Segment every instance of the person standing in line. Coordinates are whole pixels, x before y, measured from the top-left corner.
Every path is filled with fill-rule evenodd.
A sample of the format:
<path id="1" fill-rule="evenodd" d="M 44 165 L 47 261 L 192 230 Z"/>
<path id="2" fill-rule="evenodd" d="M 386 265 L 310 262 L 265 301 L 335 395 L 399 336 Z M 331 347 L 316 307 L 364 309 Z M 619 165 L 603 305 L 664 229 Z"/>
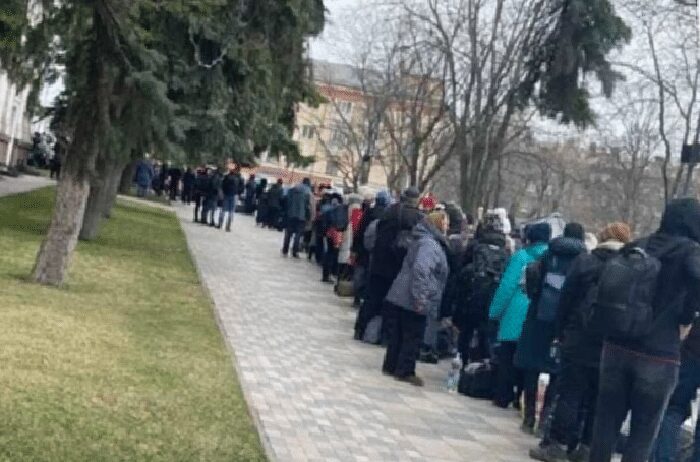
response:
<path id="1" fill-rule="evenodd" d="M 205 218 L 206 200 L 206 191 L 208 187 L 208 177 L 206 167 L 202 166 L 197 170 L 193 191 L 193 194 L 195 203 L 194 216 L 194 222 L 199 223 L 206 224 Z"/>
<path id="2" fill-rule="evenodd" d="M 667 205 L 658 232 L 622 251 L 637 254 L 636 260 L 654 258 L 660 262 L 656 289 L 650 307 L 635 305 L 636 310 L 652 310 L 653 320 L 645 324 L 647 334 L 634 335 L 637 331 L 624 335 L 623 328 L 613 325 L 606 328 L 618 328 L 619 338 L 608 335 L 603 347 L 600 370 L 600 382 L 591 449 L 590 462 L 609 462 L 616 446 L 621 427 L 629 411 L 631 415 L 630 434 L 625 445 L 622 462 L 639 462 L 648 460 L 669 400 L 678 381 L 681 341 L 687 335 L 700 307 L 700 203 L 695 199 L 677 199 Z M 598 298 L 615 295 L 607 292 L 617 286 L 626 291 L 625 280 L 607 280 L 606 290 L 600 289 Z M 634 300 L 641 296 L 637 285 L 632 284 L 626 297 L 635 296 Z"/>
<path id="3" fill-rule="evenodd" d="M 181 198 L 184 205 L 190 205 L 193 198 L 193 191 L 196 178 L 193 172 L 191 167 L 187 167 L 187 168 L 183 176 L 183 185 Z"/>
<path id="4" fill-rule="evenodd" d="M 212 170 L 211 185 L 211 193 L 213 196 L 212 207 L 210 211 L 210 216 L 209 220 L 210 226 L 214 226 L 220 229 L 222 224 L 217 223 L 216 211 L 219 210 L 219 217 L 221 217 L 223 210 L 223 194 L 222 189 L 223 175 L 221 167 L 216 167 Z"/>
<path id="5" fill-rule="evenodd" d="M 151 186 L 155 174 L 154 169 L 150 161 L 146 159 L 142 159 L 137 166 L 135 176 L 137 187 L 137 196 L 142 198 L 148 196 L 148 191 Z"/>
<path id="6" fill-rule="evenodd" d="M 257 201 L 256 214 L 256 225 L 259 225 L 263 228 L 267 226 L 268 220 L 269 207 L 267 186 L 268 180 L 265 178 L 261 178 L 260 182 L 256 189 L 256 197 Z"/>
<path id="7" fill-rule="evenodd" d="M 322 268 L 322 282 L 328 283 L 332 283 L 331 275 L 337 275 L 339 249 L 342 243 L 342 233 L 347 223 L 347 207 L 343 205 L 342 198 L 339 194 L 333 194 L 331 198 L 331 203 L 329 208 L 324 211 L 321 218 L 323 225 L 323 232 L 325 247 L 324 258 Z"/>
<path id="8" fill-rule="evenodd" d="M 427 316 L 437 316 L 449 274 L 449 268 L 446 254 L 447 244 L 445 235 L 449 227 L 449 218 L 444 211 L 432 213 L 420 221 L 412 231 L 413 237 L 399 273 L 393 282 L 384 302 L 392 307 L 386 320 L 389 340 L 382 369 L 383 373 L 394 376 L 398 380 L 420 387 L 425 383 L 416 374 L 415 368 L 426 325 Z"/>
<path id="9" fill-rule="evenodd" d="M 497 339 L 500 345 L 497 349 L 498 366 L 496 384 L 494 392 L 494 404 L 499 407 L 506 408 L 512 403 L 516 403 L 517 395 L 513 392 L 516 386 L 522 389 L 522 373 L 514 367 L 514 358 L 530 302 L 521 285 L 521 280 L 527 266 L 538 259 L 547 251 L 552 229 L 548 223 L 530 225 L 526 230 L 526 238 L 528 245 L 514 254 L 509 263 L 494 296 L 489 309 L 489 319 L 499 323 Z"/>
<path id="10" fill-rule="evenodd" d="M 696 320 L 687 339 L 683 342 L 678 383 L 673 393 L 661 424 L 652 462 L 676 462 L 680 460 L 680 440 L 683 423 L 692 416 L 692 403 L 696 400 L 698 391 L 700 387 L 700 321 Z M 692 455 L 688 462 L 700 462 L 700 418 L 696 423 Z"/>
<path id="11" fill-rule="evenodd" d="M 605 227 L 599 234 L 600 244 L 589 254 L 580 254 L 572 264 L 563 287 L 557 315 L 557 333 L 561 346 L 561 369 L 557 384 L 558 396 L 549 436 L 543 439 L 539 446 L 530 451 L 530 458 L 546 462 L 558 462 L 562 461 L 585 462 L 589 460 L 598 383 L 600 360 L 603 342 L 602 337 L 586 327 L 587 314 L 591 307 L 592 300 L 587 296 L 596 286 L 605 263 L 618 255 L 621 249 L 630 242 L 632 233 L 629 226 L 624 223 L 614 223 Z M 579 431 L 583 420 L 583 432 Z"/>
<path id="12" fill-rule="evenodd" d="M 361 302 L 360 308 L 357 315 L 354 331 L 354 338 L 361 341 L 364 337 L 364 333 L 368 323 L 376 316 L 380 315 L 382 311 L 371 311 L 372 306 L 367 302 L 368 296 L 368 290 L 371 267 L 371 256 L 376 238 L 376 228 L 391 200 L 390 194 L 385 190 L 380 190 L 375 196 L 374 205 L 363 216 L 359 226 L 357 237 L 353 242 L 353 249 L 358 267 L 363 268 L 363 279 L 361 285 L 362 289 L 360 294 Z M 366 239 L 368 233 L 371 235 Z"/>
<path id="13" fill-rule="evenodd" d="M 250 174 L 249 178 L 245 185 L 244 211 L 247 215 L 251 215 L 255 212 L 256 200 L 256 195 L 255 197 L 257 187 L 256 178 L 255 174 Z"/>
<path id="14" fill-rule="evenodd" d="M 384 300 L 394 280 L 399 272 L 411 238 L 411 231 L 424 215 L 418 210 L 419 192 L 415 187 L 410 187 L 404 191 L 399 202 L 388 207 L 382 218 L 377 224 L 375 244 L 372 254 L 372 261 L 368 291 L 368 299 L 366 303 L 371 303 L 369 310 L 374 313 L 382 313 L 382 317 L 387 316 L 387 311 L 393 308 L 389 305 L 385 305 Z M 386 341 L 388 333 L 383 323 L 382 338 Z"/>
<path id="15" fill-rule="evenodd" d="M 284 194 L 283 185 L 283 180 L 280 178 L 271 186 L 268 195 L 268 210 L 266 223 L 269 228 L 274 229 L 279 229 L 279 225 L 283 194 Z"/>
<path id="16" fill-rule="evenodd" d="M 169 196 L 171 201 L 175 201 L 179 190 L 180 183 L 182 176 L 182 171 L 178 166 L 174 166 L 169 169 L 168 173 L 169 179 Z"/>
<path id="17" fill-rule="evenodd" d="M 453 317 L 454 324 L 459 329 L 458 350 L 464 363 L 479 361 L 489 357 L 490 349 L 488 344 L 494 340 L 490 334 L 488 326 L 489 322 L 489 307 L 505 270 L 509 257 L 506 248 L 506 240 L 502 225 L 498 222 L 492 221 L 478 225 L 475 236 L 469 243 L 462 256 L 462 268 L 458 275 L 457 287 L 455 297 L 455 311 Z M 477 348 L 471 349 L 472 341 L 477 336 Z"/>
<path id="18" fill-rule="evenodd" d="M 534 266 L 528 268 L 528 272 L 534 270 L 535 277 L 527 282 L 530 301 L 528 312 L 518 344 L 514 361 L 515 366 L 524 372 L 524 401 L 525 405 L 522 429 L 527 433 L 534 434 L 536 420 L 536 408 L 540 373 L 549 373 L 550 381 L 539 421 L 540 429 L 544 430 L 544 425 L 554 399 L 558 369 L 556 358 L 552 358 L 552 344 L 556 335 L 556 323 L 561 293 L 570 266 L 579 255 L 587 252 L 585 244 L 585 231 L 582 225 L 575 223 L 568 223 L 565 228 L 563 236 L 553 239 L 550 243 L 547 251 Z"/>
<path id="19" fill-rule="evenodd" d="M 225 229 L 226 233 L 231 231 L 231 225 L 234 217 L 236 205 L 236 199 L 243 189 L 243 181 L 241 176 L 237 169 L 231 169 L 227 175 L 222 179 L 221 189 L 223 197 L 223 206 L 219 215 L 218 229 L 223 227 L 225 215 L 227 215 Z"/>
<path id="20" fill-rule="evenodd" d="M 290 247 L 290 241 L 292 244 L 292 256 L 299 259 L 300 242 L 306 221 L 311 217 L 311 201 L 310 178 L 305 178 L 302 182 L 291 189 L 287 195 L 287 226 L 283 242 L 282 255 L 286 257 L 289 253 Z"/>

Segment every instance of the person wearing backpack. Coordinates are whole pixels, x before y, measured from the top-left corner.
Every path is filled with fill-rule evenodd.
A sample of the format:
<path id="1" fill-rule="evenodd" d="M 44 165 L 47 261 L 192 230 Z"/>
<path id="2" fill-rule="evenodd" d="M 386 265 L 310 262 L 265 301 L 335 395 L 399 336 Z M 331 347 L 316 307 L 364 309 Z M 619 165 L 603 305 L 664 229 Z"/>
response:
<path id="1" fill-rule="evenodd" d="M 227 175 L 222 179 L 221 189 L 223 196 L 223 203 L 221 211 L 219 215 L 218 227 L 222 229 L 224 222 L 224 218 L 227 214 L 225 231 L 230 233 L 232 221 L 235 213 L 236 202 L 236 198 L 242 189 L 243 183 L 242 177 L 238 171 L 231 169 Z"/>
<path id="2" fill-rule="evenodd" d="M 389 341 L 382 369 L 383 373 L 394 377 L 398 380 L 417 386 L 423 386 L 423 380 L 416 375 L 415 367 L 428 316 L 437 317 L 441 301 L 449 274 L 449 268 L 446 255 L 447 242 L 444 236 L 449 226 L 449 218 L 445 212 L 439 211 L 432 213 L 417 224 L 412 232 L 413 237 L 399 273 L 395 279 L 386 297 L 385 303 L 391 307 L 384 319 L 389 335 Z"/>
<path id="3" fill-rule="evenodd" d="M 548 249 L 548 244 L 551 234 L 551 226 L 547 223 L 538 223 L 527 227 L 525 234 L 527 245 L 513 255 L 508 264 L 489 308 L 489 319 L 499 323 L 497 338 L 499 345 L 496 352 L 498 363 L 496 386 L 494 392 L 494 404 L 499 407 L 506 408 L 517 399 L 513 389 L 522 382 L 520 373 L 514 366 L 514 359 L 516 348 L 522 332 L 523 326 L 528 310 L 529 300 L 522 287 L 521 283 L 526 267 L 531 263 L 539 259 Z"/>
<path id="4" fill-rule="evenodd" d="M 530 458 L 547 462 L 561 462 L 569 460 L 587 462 L 589 457 L 598 384 L 598 373 L 603 340 L 600 335 L 589 330 L 586 322 L 592 301 L 589 295 L 595 288 L 604 264 L 618 253 L 631 239 L 631 229 L 626 223 L 614 223 L 605 227 L 599 234 L 600 244 L 590 253 L 581 253 L 572 264 L 561 292 L 557 316 L 556 336 L 561 342 L 561 368 L 557 383 L 558 398 L 552 421 L 550 434 L 544 438 L 539 446 L 530 451 Z"/>
<path id="5" fill-rule="evenodd" d="M 587 252 L 585 245 L 585 232 L 583 226 L 577 223 L 568 223 L 565 228 L 563 236 L 553 239 L 549 244 L 548 250 L 534 265 L 539 267 L 537 280 L 527 282 L 528 286 L 534 284 L 534 288 L 528 287 L 528 294 L 534 294 L 530 301 L 527 317 L 518 344 L 515 357 L 515 366 L 524 372 L 524 416 L 522 428 L 527 433 L 533 433 L 536 421 L 536 407 L 540 373 L 549 373 L 550 379 L 540 420 L 541 429 L 549 410 L 555 393 L 557 366 L 554 362 L 557 358 L 552 358 L 552 343 L 555 337 L 557 314 L 562 289 L 569 269 L 572 263 L 579 255 Z"/>
<path id="6" fill-rule="evenodd" d="M 667 205 L 658 231 L 647 238 L 626 246 L 619 255 L 605 263 L 597 288 L 589 322 L 591 328 L 600 330 L 606 336 L 601 357 L 599 390 L 591 449 L 590 462 L 610 462 L 622 424 L 631 410 L 631 430 L 624 449 L 622 462 L 642 462 L 648 460 L 665 410 L 678 379 L 680 361 L 681 339 L 686 335 L 700 307 L 700 202 L 695 199 L 686 198 L 673 201 Z"/>
<path id="7" fill-rule="evenodd" d="M 390 201 L 389 193 L 385 190 L 381 190 L 375 196 L 374 204 L 363 216 L 360 222 L 358 232 L 356 237 L 353 241 L 352 251 L 355 256 L 358 268 L 363 268 L 364 278 L 360 292 L 361 304 L 356 319 L 354 330 L 354 337 L 357 341 L 363 339 L 366 326 L 374 317 L 380 315 L 380 311 L 372 311 L 367 299 L 367 288 L 369 283 L 371 259 L 371 255 L 376 241 L 376 234 L 377 226 L 383 215 Z"/>
<path id="8" fill-rule="evenodd" d="M 489 307 L 506 267 L 508 260 L 505 235 L 500 227 L 490 224 L 483 224 L 478 227 L 474 238 L 469 244 L 464 253 L 461 270 L 457 276 L 455 301 L 454 324 L 459 330 L 458 349 L 465 364 L 484 359 L 489 355 L 487 328 Z M 478 338 L 478 345 L 475 351 L 471 351 L 472 340 L 476 334 Z"/>

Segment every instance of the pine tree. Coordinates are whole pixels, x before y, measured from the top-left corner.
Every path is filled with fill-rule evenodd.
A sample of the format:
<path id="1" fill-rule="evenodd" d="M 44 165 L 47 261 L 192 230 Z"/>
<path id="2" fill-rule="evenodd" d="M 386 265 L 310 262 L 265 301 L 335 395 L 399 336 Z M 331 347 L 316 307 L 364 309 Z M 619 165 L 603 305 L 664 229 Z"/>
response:
<path id="1" fill-rule="evenodd" d="M 579 126 L 586 126 L 594 122 L 595 116 L 590 106 L 590 94 L 585 81 L 586 76 L 592 73 L 601 84 L 603 95 L 611 97 L 615 84 L 624 77 L 614 70 L 607 58 L 610 51 L 627 43 L 631 37 L 631 30 L 616 13 L 610 0 L 543 0 L 543 20 L 540 24 L 539 43 L 533 47 L 529 63 L 529 77 L 522 87 L 519 95 L 523 104 L 534 103 L 543 115 L 558 119 L 563 123 L 573 123 Z"/>
<path id="2" fill-rule="evenodd" d="M 187 0 L 179 2 L 96 0 L 92 2 L 42 0 L 41 17 L 28 23 L 26 0 L 14 0 L 0 17 L 1 38 L 0 57 L 14 79 L 26 83 L 53 78 L 61 67 L 65 70 L 66 88 L 53 109 L 57 133 L 69 141 L 51 224 L 39 252 L 33 274 L 38 283 L 62 285 L 79 233 L 87 239 L 96 237 L 102 219 L 113 203 L 122 170 L 132 159 L 149 148 L 176 158 L 202 159 L 249 158 L 262 146 L 271 147 L 275 153 L 300 154 L 291 139 L 295 103 L 315 97 L 307 80 L 304 44 L 309 36 L 321 31 L 325 12 L 322 0 Z"/>

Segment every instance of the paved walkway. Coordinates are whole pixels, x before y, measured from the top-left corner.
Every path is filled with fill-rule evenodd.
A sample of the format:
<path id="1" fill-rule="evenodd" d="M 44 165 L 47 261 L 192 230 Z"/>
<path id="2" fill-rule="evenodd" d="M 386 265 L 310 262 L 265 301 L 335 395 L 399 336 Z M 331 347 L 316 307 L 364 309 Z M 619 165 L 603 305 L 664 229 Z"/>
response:
<path id="1" fill-rule="evenodd" d="M 40 188 L 55 184 L 55 181 L 42 177 L 36 176 L 24 175 L 16 178 L 7 176 L 0 176 L 0 197 L 28 192 Z"/>
<path id="2" fill-rule="evenodd" d="M 418 373 L 426 379 L 426 388 L 420 389 L 390 379 L 379 373 L 384 350 L 351 340 L 355 314 L 348 301 L 335 297 L 330 287 L 319 282 L 320 270 L 303 260 L 284 259 L 280 255 L 281 233 L 256 229 L 251 218 L 237 215 L 232 234 L 191 223 L 191 209 L 178 205 L 174 208 L 180 217 L 199 271 L 212 296 L 229 345 L 234 351 L 241 384 L 271 461 L 290 461 L 429 461 L 510 462 L 529 461 L 527 451 L 537 442 L 519 432 L 519 420 L 514 410 L 499 410 L 485 402 L 450 394 L 442 389 L 447 367 L 420 365 Z"/>

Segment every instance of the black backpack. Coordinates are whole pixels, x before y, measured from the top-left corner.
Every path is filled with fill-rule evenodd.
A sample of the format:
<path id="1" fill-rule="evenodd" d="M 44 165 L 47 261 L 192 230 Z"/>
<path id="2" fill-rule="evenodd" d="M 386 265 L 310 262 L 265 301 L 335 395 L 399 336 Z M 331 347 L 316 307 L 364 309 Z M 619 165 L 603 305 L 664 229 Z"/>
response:
<path id="1" fill-rule="evenodd" d="M 350 223 L 350 221 L 348 218 L 348 206 L 345 204 L 338 204 L 334 209 L 330 211 L 330 227 L 337 229 L 339 231 L 345 231 Z"/>
<path id="2" fill-rule="evenodd" d="M 466 303 L 467 312 L 484 315 L 499 284 L 506 268 L 508 257 L 507 252 L 504 248 L 494 245 L 482 243 L 475 247 L 473 255 L 473 261 L 462 270 L 459 284 L 462 288 L 467 290 Z"/>
<path id="3" fill-rule="evenodd" d="M 568 268 L 568 265 L 563 265 L 559 264 L 559 258 L 555 255 L 550 255 L 541 265 L 540 270 L 545 272 L 542 278 L 542 284 L 539 290 L 538 295 L 536 316 L 538 320 L 546 322 L 553 322 L 556 318 L 563 286 L 566 279 L 566 272 L 565 267 Z M 528 280 L 528 287 L 530 283 Z"/>
<path id="4" fill-rule="evenodd" d="M 660 259 L 651 255 L 641 246 L 629 246 L 604 264 L 597 284 L 586 297 L 592 299 L 591 308 L 584 323 L 587 329 L 615 339 L 634 339 L 650 333 L 654 320 L 654 302 L 662 266 Z"/>

